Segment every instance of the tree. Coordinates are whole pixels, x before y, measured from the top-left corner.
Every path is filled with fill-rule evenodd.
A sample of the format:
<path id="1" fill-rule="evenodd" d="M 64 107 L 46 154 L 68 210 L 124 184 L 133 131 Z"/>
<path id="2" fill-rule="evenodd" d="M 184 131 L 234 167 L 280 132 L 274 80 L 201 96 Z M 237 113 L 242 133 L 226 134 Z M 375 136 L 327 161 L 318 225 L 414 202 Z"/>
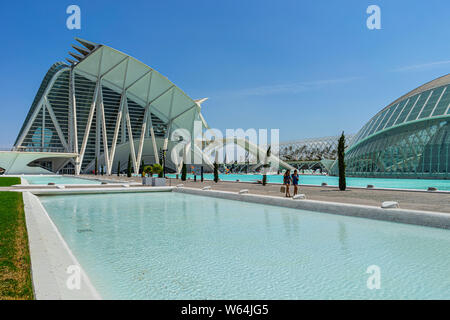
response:
<path id="1" fill-rule="evenodd" d="M 339 188 L 342 192 L 346 190 L 346 182 L 345 171 L 346 167 L 345 160 L 345 136 L 343 131 L 340 138 L 339 137 L 338 146 L 338 159 L 339 179 Z"/>
<path id="2" fill-rule="evenodd" d="M 132 170 L 131 166 L 132 168 L 131 159 L 131 154 L 129 154 L 128 162 L 127 173 L 127 177 L 131 177 L 132 175 L 131 170 Z"/>
<path id="3" fill-rule="evenodd" d="M 143 169 L 145 165 L 144 163 L 144 159 L 143 161 L 142 159 L 140 169 L 139 171 L 141 171 L 138 173 L 143 174 Z"/>
<path id="4" fill-rule="evenodd" d="M 218 166 L 218 164 L 216 160 L 214 163 L 214 182 L 217 183 L 219 179 Z"/>
<path id="5" fill-rule="evenodd" d="M 98 173 L 98 161 L 96 156 L 95 159 L 95 163 L 94 174 L 97 175 Z"/>
<path id="6" fill-rule="evenodd" d="M 181 178 L 182 181 L 186 181 L 187 170 L 187 166 L 186 163 L 183 163 L 182 169 Z"/>
<path id="7" fill-rule="evenodd" d="M 120 161 L 118 161 L 117 174 L 117 176 L 120 176 Z"/>
<path id="8" fill-rule="evenodd" d="M 267 169 L 270 165 L 269 166 L 268 159 L 270 158 L 271 154 L 271 146 L 269 146 L 267 150 L 265 160 L 264 158 L 263 171 L 263 175 L 262 184 L 264 187 L 267 183 Z"/>

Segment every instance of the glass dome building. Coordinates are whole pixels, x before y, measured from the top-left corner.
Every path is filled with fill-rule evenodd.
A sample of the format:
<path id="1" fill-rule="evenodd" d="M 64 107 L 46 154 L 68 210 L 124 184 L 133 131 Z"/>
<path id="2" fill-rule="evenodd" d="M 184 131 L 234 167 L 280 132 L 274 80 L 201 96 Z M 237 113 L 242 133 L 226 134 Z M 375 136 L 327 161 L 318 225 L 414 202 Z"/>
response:
<path id="1" fill-rule="evenodd" d="M 435 178 L 446 179 L 450 178 L 450 74 L 425 84 L 401 97 L 380 111 L 361 128 L 346 151 L 346 172 L 350 176 Z M 333 171 L 337 174 L 337 166 L 334 164 Z"/>

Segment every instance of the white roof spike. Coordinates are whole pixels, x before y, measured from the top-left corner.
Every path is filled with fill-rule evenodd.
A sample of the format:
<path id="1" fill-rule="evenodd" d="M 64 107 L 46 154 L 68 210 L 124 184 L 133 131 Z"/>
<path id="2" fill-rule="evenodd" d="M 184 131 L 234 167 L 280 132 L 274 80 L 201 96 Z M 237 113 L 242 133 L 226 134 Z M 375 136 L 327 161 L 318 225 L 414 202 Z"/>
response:
<path id="1" fill-rule="evenodd" d="M 76 64 L 77 62 L 77 61 L 67 58 L 65 59 L 71 64 Z"/>
<path id="2" fill-rule="evenodd" d="M 86 40 L 76 37 L 75 38 L 76 42 L 77 41 L 87 48 L 92 51 L 93 50 L 97 47 L 99 46 L 99 44 Z"/>
<path id="3" fill-rule="evenodd" d="M 80 47 L 76 45 L 72 45 L 72 49 L 73 48 L 83 55 L 86 56 L 89 54 L 90 54 L 91 51 L 85 48 Z"/>
<path id="4" fill-rule="evenodd" d="M 76 53 L 69 52 L 69 56 L 70 55 L 80 61 L 84 59 L 84 56 L 82 56 Z"/>
<path id="5" fill-rule="evenodd" d="M 199 99 L 193 100 L 198 104 L 196 105 L 201 106 L 202 103 L 209 99 L 210 98 L 201 98 L 203 99 Z"/>

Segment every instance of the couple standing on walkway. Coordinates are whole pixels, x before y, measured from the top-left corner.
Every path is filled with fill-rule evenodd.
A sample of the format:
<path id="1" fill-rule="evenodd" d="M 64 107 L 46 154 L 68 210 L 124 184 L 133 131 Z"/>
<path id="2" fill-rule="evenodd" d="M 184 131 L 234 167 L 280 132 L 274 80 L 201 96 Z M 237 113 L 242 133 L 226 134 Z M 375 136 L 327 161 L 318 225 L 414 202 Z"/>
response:
<path id="1" fill-rule="evenodd" d="M 284 174 L 283 179 L 283 183 L 285 187 L 285 196 L 287 197 L 291 197 L 290 192 L 290 185 L 291 181 L 294 187 L 294 196 L 297 195 L 298 189 L 299 178 L 298 171 L 296 170 L 294 170 L 294 172 L 291 176 L 290 171 L 291 170 L 287 170 Z"/>

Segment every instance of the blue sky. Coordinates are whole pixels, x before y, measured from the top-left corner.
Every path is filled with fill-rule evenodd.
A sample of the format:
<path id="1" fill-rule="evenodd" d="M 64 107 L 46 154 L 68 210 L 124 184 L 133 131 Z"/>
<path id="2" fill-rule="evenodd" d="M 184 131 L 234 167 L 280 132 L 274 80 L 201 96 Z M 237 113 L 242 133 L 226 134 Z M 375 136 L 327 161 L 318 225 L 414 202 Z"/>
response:
<path id="1" fill-rule="evenodd" d="M 133 56 L 161 72 L 193 98 L 209 97 L 202 111 L 210 125 L 217 128 L 279 128 L 281 140 L 336 135 L 342 131 L 354 133 L 379 110 L 408 91 L 439 76 L 449 73 L 450 65 L 449 18 L 450 1 L 446 0 L 412 1 L 351 0 L 341 1 L 260 0 L 192 1 L 58 1 L 10 1 L 3 3 L 0 12 L 2 48 L 0 56 L 0 106 L 2 113 L 0 120 L 0 147 L 12 146 L 44 75 L 53 62 L 65 59 L 75 36 L 108 45 Z M 67 30 L 66 25 L 66 7 L 71 4 L 80 5 L 82 15 L 81 30 Z M 366 8 L 372 4 L 380 6 L 382 30 L 369 30 L 366 26 Z"/>

